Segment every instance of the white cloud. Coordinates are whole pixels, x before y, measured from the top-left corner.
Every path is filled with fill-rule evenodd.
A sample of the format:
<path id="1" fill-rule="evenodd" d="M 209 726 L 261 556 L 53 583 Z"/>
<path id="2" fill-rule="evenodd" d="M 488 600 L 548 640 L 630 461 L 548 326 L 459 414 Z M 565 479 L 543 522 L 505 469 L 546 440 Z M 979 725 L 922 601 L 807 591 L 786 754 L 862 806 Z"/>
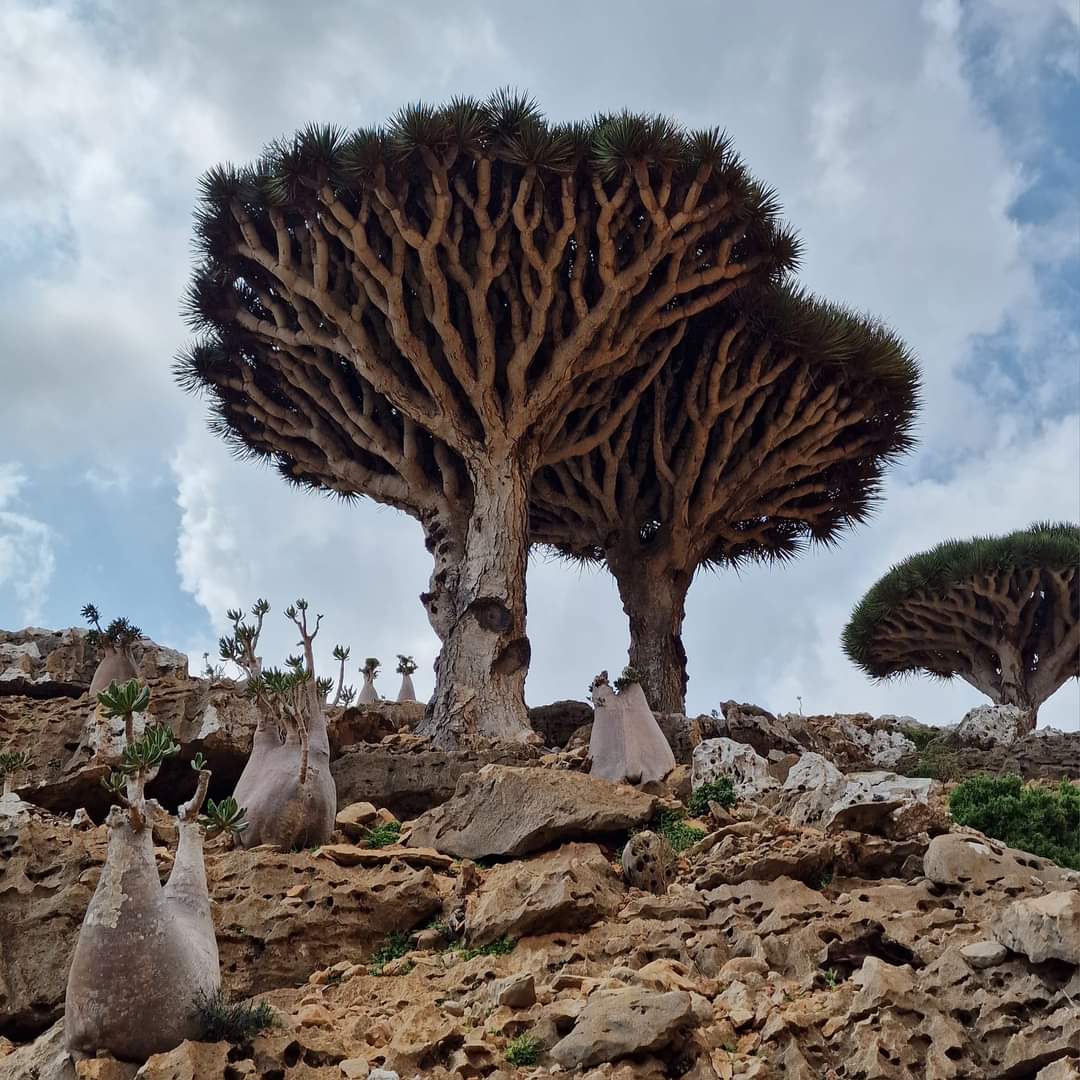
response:
<path id="1" fill-rule="evenodd" d="M 27 482 L 27 476 L 17 463 L 0 463 L 0 602 L 6 594 L 14 598 L 18 619 L 24 625 L 34 623 L 42 610 L 55 565 L 53 550 L 53 532 L 47 524 L 28 515 L 9 508 L 16 503 Z"/>

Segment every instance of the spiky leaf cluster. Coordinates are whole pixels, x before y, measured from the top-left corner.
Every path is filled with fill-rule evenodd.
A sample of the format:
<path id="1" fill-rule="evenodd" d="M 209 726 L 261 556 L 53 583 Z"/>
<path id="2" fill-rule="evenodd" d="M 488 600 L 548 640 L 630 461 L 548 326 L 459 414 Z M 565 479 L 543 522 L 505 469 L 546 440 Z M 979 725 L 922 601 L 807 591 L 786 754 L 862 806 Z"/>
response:
<path id="1" fill-rule="evenodd" d="M 111 794 L 120 795 L 124 790 L 128 779 L 137 775 L 147 776 L 155 771 L 164 760 L 179 753 L 180 747 L 171 731 L 163 725 L 148 726 L 141 737 L 136 738 L 125 746 L 119 763 L 101 782 Z"/>
<path id="2" fill-rule="evenodd" d="M 246 809 L 239 806 L 234 797 L 230 796 L 220 800 L 208 799 L 203 813 L 198 817 L 198 823 L 207 833 L 211 837 L 224 833 L 237 836 L 247 828 Z"/>
<path id="3" fill-rule="evenodd" d="M 142 630 L 124 617 L 114 618 L 103 630 L 100 624 L 100 613 L 94 604 L 85 604 L 80 613 L 91 627 L 87 635 L 87 642 L 93 646 L 103 645 L 116 649 L 127 648 L 142 637 Z"/>
<path id="4" fill-rule="evenodd" d="M 932 604 L 953 591 L 969 598 L 973 607 L 982 602 L 978 596 L 979 579 L 1036 572 L 1074 574 L 1071 596 L 1058 603 L 1057 618 L 1073 623 L 1079 618 L 1075 571 L 1080 567 L 1080 526 L 1066 522 L 1041 522 L 1000 537 L 980 536 L 965 540 L 948 540 L 923 553 L 914 554 L 890 569 L 865 595 L 857 605 L 842 635 L 843 648 L 851 660 L 872 677 L 884 679 L 919 670 L 946 679 L 959 671 L 946 651 L 930 659 L 933 649 L 913 650 L 908 660 L 882 659 L 877 651 L 889 642 L 883 636 L 885 624 L 892 619 L 905 620 L 908 606 L 918 602 Z M 1035 611 L 1027 637 L 1034 641 L 1046 616 Z"/>
<path id="5" fill-rule="evenodd" d="M 614 682 L 614 687 L 616 691 L 620 693 L 631 685 L 641 683 L 643 676 L 637 669 L 628 664 L 623 670 L 621 674 Z"/>
<path id="6" fill-rule="evenodd" d="M 413 674 L 417 669 L 418 666 L 412 656 L 401 654 L 397 654 L 398 663 L 396 668 L 396 672 L 404 676 Z"/>
<path id="7" fill-rule="evenodd" d="M 109 719 L 124 717 L 143 712 L 148 708 L 151 694 L 150 689 L 137 678 L 123 682 L 115 679 L 106 690 L 99 693 L 97 699 L 105 717 Z"/>
<path id="8" fill-rule="evenodd" d="M 381 665 L 380 659 L 373 657 L 369 657 L 365 659 L 364 665 L 360 669 L 361 673 L 368 677 L 373 678 L 377 675 Z"/>
<path id="9" fill-rule="evenodd" d="M 31 761 L 29 753 L 25 751 L 9 751 L 0 753 L 0 778 L 12 773 L 20 771 L 28 767 Z"/>

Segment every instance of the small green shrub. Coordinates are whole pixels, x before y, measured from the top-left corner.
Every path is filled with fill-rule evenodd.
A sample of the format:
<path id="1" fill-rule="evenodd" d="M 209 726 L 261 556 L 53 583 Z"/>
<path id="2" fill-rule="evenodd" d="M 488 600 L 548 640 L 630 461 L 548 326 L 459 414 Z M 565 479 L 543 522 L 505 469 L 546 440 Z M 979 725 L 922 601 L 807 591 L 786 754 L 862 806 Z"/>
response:
<path id="1" fill-rule="evenodd" d="M 278 1021 L 271 1007 L 265 1002 L 249 1003 L 242 1001 L 230 1001 L 220 990 L 209 996 L 201 995 L 194 1001 L 194 1009 L 199 1021 L 203 1038 L 208 1042 L 226 1041 L 239 1045 L 245 1044 L 264 1030 L 276 1026 Z"/>
<path id="2" fill-rule="evenodd" d="M 365 836 L 365 847 L 372 849 L 383 848 L 398 843 L 400 838 L 401 824 L 398 820 L 397 821 L 383 822 L 369 828 Z"/>
<path id="3" fill-rule="evenodd" d="M 698 817 L 707 814 L 709 810 L 709 804 L 715 802 L 725 808 L 729 808 L 734 805 L 737 800 L 731 779 L 727 777 L 722 777 L 717 781 L 703 784 L 692 793 L 688 803 L 688 809 L 691 816 Z"/>
<path id="4" fill-rule="evenodd" d="M 527 1034 L 522 1034 L 514 1039 L 508 1044 L 505 1055 L 507 1062 L 514 1066 L 531 1066 L 537 1063 L 542 1044 L 539 1040 Z"/>
<path id="5" fill-rule="evenodd" d="M 389 935 L 370 957 L 368 963 L 371 973 L 375 975 L 381 975 L 384 967 L 392 961 L 404 956 L 411 951 L 413 934 L 407 932 L 395 931 Z"/>
<path id="6" fill-rule="evenodd" d="M 687 824 L 685 812 L 678 811 L 662 811 L 650 825 L 651 829 L 666 838 L 676 854 L 680 853 L 704 838 L 706 834 L 705 830 Z"/>
<path id="7" fill-rule="evenodd" d="M 827 988 L 831 989 L 836 988 L 843 979 L 842 974 L 835 968 L 831 967 L 823 970 L 823 977 Z"/>
<path id="8" fill-rule="evenodd" d="M 513 951 L 517 941 L 504 937 L 479 947 L 467 947 L 455 945 L 450 946 L 444 951 L 456 953 L 461 960 L 470 960 L 478 956 L 495 956 L 506 955 Z"/>
<path id="9" fill-rule="evenodd" d="M 951 793 L 949 800 L 950 813 L 956 823 L 974 828 L 1010 846 L 1050 859 L 1059 864 L 1074 869 L 1080 869 L 1080 786 L 1063 779 L 1055 786 L 1034 782 L 1026 784 L 1018 775 L 989 776 L 979 775 L 964 781 Z"/>
<path id="10" fill-rule="evenodd" d="M 901 759 L 897 766 L 897 770 L 900 774 L 915 778 L 930 778 L 944 783 L 958 779 L 961 769 L 960 758 L 956 751 L 940 737 L 934 737 L 924 742 L 915 753 Z"/>
<path id="11" fill-rule="evenodd" d="M 895 729 L 915 745 L 917 751 L 921 752 L 926 749 L 928 745 L 940 739 L 941 735 L 940 731 L 932 728 L 926 729 L 919 726 L 909 725 L 900 725 Z"/>

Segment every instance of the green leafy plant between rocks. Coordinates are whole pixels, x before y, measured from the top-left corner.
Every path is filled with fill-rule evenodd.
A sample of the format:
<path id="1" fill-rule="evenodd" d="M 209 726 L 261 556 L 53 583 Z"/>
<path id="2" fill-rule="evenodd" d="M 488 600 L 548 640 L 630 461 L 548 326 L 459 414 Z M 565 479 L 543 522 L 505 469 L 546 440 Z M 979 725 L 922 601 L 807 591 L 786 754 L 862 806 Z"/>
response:
<path id="1" fill-rule="evenodd" d="M 690 815 L 696 817 L 708 814 L 710 803 L 716 803 L 725 808 L 730 808 L 736 803 L 737 799 L 731 779 L 727 777 L 722 777 L 716 781 L 703 784 L 693 792 L 687 804 Z"/>
<path id="2" fill-rule="evenodd" d="M 195 1000 L 195 1009 L 205 1041 L 210 1042 L 225 1041 L 241 1045 L 248 1042 L 263 1031 L 278 1025 L 277 1018 L 272 1008 L 265 1002 L 250 1003 L 243 1001 L 230 1001 L 221 990 L 209 996 L 198 996 Z"/>
<path id="3" fill-rule="evenodd" d="M 396 821 L 382 822 L 369 828 L 365 836 L 365 846 L 370 849 L 380 849 L 398 843 L 400 839 L 401 823 Z"/>
<path id="4" fill-rule="evenodd" d="M 505 1055 L 507 1062 L 515 1066 L 531 1066 L 536 1064 L 539 1058 L 539 1053 L 542 1045 L 540 1041 L 526 1033 L 518 1036 L 508 1044 Z"/>
<path id="5" fill-rule="evenodd" d="M 1069 868 L 1080 869 L 1080 786 L 1064 779 L 1054 786 L 1037 782 L 1026 783 L 1017 775 L 992 776 L 978 775 L 960 783 L 949 797 L 950 814 L 958 824 L 974 828 L 1010 846 L 1044 857 Z"/>

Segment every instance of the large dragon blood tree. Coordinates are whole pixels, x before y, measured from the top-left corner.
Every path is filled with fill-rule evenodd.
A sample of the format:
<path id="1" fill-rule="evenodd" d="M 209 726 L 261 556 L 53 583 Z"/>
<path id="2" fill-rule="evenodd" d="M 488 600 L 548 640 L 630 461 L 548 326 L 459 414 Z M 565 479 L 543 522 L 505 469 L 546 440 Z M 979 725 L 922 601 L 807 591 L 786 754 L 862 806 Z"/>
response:
<path id="1" fill-rule="evenodd" d="M 861 599 L 843 633 L 843 647 L 853 662 L 874 678 L 883 679 L 920 672 L 942 679 L 961 678 L 998 704 L 1018 706 L 1029 714 L 1028 725 L 1034 730 L 1040 705 L 1070 678 L 1080 677 L 1080 525 L 1043 522 L 1004 536 L 947 541 L 924 553 L 914 554 L 888 571 Z"/>
<path id="2" fill-rule="evenodd" d="M 740 297 L 692 319 L 657 378 L 590 454 L 546 466 L 534 478 L 531 513 L 532 537 L 570 559 L 604 563 L 615 577 L 630 627 L 629 658 L 653 710 L 683 713 L 688 679 L 682 633 L 686 595 L 697 570 L 735 564 L 746 558 L 782 559 L 794 556 L 809 541 L 831 542 L 872 510 L 886 464 L 910 448 L 918 395 L 918 367 L 900 340 L 877 323 L 781 287 L 744 303 Z"/>
<path id="3" fill-rule="evenodd" d="M 688 132 L 666 119 L 622 114 L 574 124 L 550 125 L 528 99 L 501 92 L 484 104 L 470 99 L 404 108 L 385 127 L 349 133 L 311 126 L 246 168 L 218 167 L 204 177 L 196 230 L 204 258 L 192 285 L 189 308 L 202 336 L 180 362 L 181 382 L 210 391 L 217 429 L 240 450 L 271 458 L 288 478 L 335 492 L 371 496 L 421 518 L 438 563 L 427 605 L 444 643 L 435 695 L 421 731 L 448 746 L 464 733 L 520 738 L 529 731 L 522 690 L 531 652 L 525 629 L 528 488 L 535 469 L 593 449 L 650 379 L 686 320 L 744 286 L 774 280 L 795 262 L 798 242 L 778 224 L 775 198 L 752 179 L 719 131 Z M 612 407 L 611 385 L 619 377 L 628 383 L 618 407 Z"/>

